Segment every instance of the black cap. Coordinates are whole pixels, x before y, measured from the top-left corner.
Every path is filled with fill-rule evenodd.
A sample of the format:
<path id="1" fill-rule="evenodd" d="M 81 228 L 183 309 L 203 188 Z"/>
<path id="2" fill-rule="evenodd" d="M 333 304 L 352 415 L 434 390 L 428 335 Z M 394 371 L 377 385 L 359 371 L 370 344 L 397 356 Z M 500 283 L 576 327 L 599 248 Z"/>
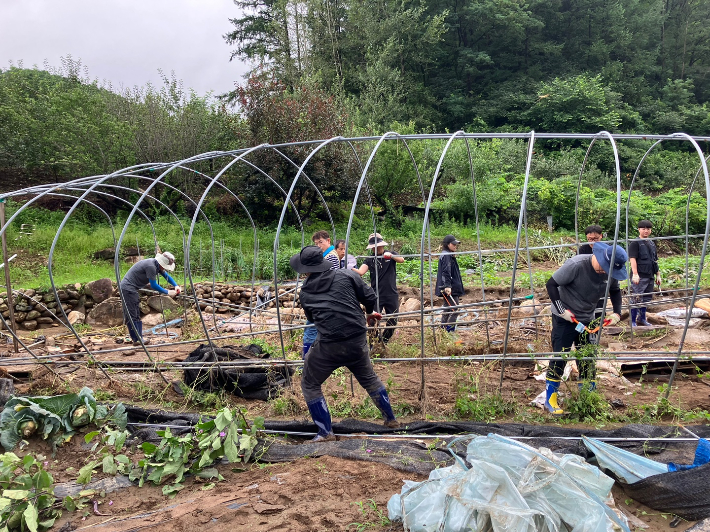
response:
<path id="1" fill-rule="evenodd" d="M 322 250 L 317 246 L 305 246 L 302 250 L 291 257 L 290 262 L 291 267 L 298 273 L 310 273 L 323 272 L 329 270 L 332 265 L 330 262 L 324 260 Z"/>
<path id="2" fill-rule="evenodd" d="M 443 245 L 447 246 L 448 245 L 452 243 L 458 244 L 461 242 L 452 235 L 450 234 L 444 237 L 443 241 Z"/>

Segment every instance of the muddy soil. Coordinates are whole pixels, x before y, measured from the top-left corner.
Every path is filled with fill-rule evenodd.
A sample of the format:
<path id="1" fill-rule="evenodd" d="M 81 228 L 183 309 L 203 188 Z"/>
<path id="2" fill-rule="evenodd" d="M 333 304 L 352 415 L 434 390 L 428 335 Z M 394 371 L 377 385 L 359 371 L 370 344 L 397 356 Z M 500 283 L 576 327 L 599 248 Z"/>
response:
<path id="1" fill-rule="evenodd" d="M 243 470 L 220 465 L 225 480 L 212 486 L 190 480 L 174 500 L 164 497 L 159 487 L 128 488 L 100 497 L 99 511 L 110 516 L 95 515 L 91 508 L 71 514 L 66 513 L 55 529 L 69 530 L 89 526 L 97 530 L 194 530 L 195 526 L 210 529 L 227 526 L 239 530 L 401 530 L 401 525 L 385 524 L 386 501 L 402 488 L 402 480 L 424 480 L 380 464 L 324 457 L 315 459 L 301 459 L 288 464 L 255 465 Z M 224 393 L 189 397 L 180 396 L 154 372 L 110 371 L 110 381 L 94 366 L 66 363 L 73 359 L 85 361 L 74 339 L 55 329 L 46 329 L 42 334 L 55 333 L 57 345 L 71 352 L 51 366 L 60 376 L 33 365 L 26 366 L 28 374 L 15 384 L 19 393 L 58 394 L 90 386 L 102 401 L 117 401 L 177 411 L 209 412 L 227 405 L 244 407 L 250 417 L 261 415 L 271 420 L 308 420 L 308 413 L 300 391 L 299 371 L 279 398 L 266 402 L 245 400 Z M 417 362 L 379 363 L 374 367 L 389 389 L 392 403 L 401 421 L 471 419 L 457 410 L 457 399 L 479 399 L 497 392 L 500 382 L 500 362 L 457 362 L 456 356 L 482 353 L 488 348 L 480 332 L 461 331 L 455 339 L 439 336 L 436 345 L 428 337 L 425 355 L 453 358 L 423 365 L 425 398 L 421 401 L 422 365 Z M 543 373 L 545 368 L 530 361 L 506 366 L 502 386 L 502 397 L 514 405 L 508 412 L 491 412 L 480 420 L 581 426 L 580 421 L 550 418 L 540 409 L 529 404 L 545 385 L 534 377 Z M 599 362 L 599 391 L 620 412 L 638 412 L 657 404 L 668 378 L 620 378 L 615 364 Z M 343 371 L 332 375 L 323 387 L 335 422 L 348 416 L 375 421 L 377 412 L 368 404 L 366 393 Z M 710 386 L 705 375 L 692 372 L 679 374 L 669 399 L 680 410 L 695 410 L 701 422 L 710 410 Z M 43 452 L 56 482 L 74 481 L 80 468 L 90 460 L 89 451 L 80 436 L 63 446 L 54 458 L 38 441 L 24 451 Z M 676 350 L 681 335 L 679 329 L 656 330 L 632 339 L 625 335 L 604 338 L 618 351 Z M 100 351 L 124 346 L 115 342 L 121 331 L 98 331 L 84 338 L 97 351 L 96 360 L 148 360 L 138 348 L 125 353 Z M 615 489 L 616 504 L 647 522 L 650 531 L 669 531 L 672 517 L 640 506 Z M 531 343 L 538 352 L 549 351 L 549 331 L 519 328 L 511 332 L 509 352 L 526 352 Z M 400 329 L 386 350 L 379 346 L 380 353 L 389 357 L 419 356 L 418 329 Z M 182 360 L 197 346 L 165 344 L 151 346 L 150 353 L 158 361 Z M 710 334 L 706 329 L 689 330 L 684 349 L 701 350 L 710 345 Z M 182 379 L 181 371 L 163 371 L 167 383 Z M 290 345 L 290 357 L 298 357 L 296 339 Z M 612 428 L 615 424 L 601 421 L 588 426 Z M 4 368 L 19 376 L 23 367 L 8 366 Z M 676 423 L 672 413 L 657 423 Z M 266 341 L 277 347 L 277 336 L 271 335 Z M 573 371 L 569 388 L 573 394 L 576 385 Z M 681 523 L 675 530 L 687 529 L 691 523 Z"/>

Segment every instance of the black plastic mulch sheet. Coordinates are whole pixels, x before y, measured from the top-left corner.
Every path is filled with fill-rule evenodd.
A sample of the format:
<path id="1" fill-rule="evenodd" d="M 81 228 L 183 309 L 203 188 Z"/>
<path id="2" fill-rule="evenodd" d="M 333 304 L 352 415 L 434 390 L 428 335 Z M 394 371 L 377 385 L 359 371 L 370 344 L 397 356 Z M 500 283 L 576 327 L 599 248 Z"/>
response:
<path id="1" fill-rule="evenodd" d="M 632 484 L 626 484 L 617 480 L 627 494 L 633 499 L 657 511 L 672 513 L 688 520 L 698 520 L 710 517 L 710 463 L 689 470 L 665 473 L 652 476 Z"/>
<path id="2" fill-rule="evenodd" d="M 286 385 L 288 377 L 294 372 L 292 368 L 287 369 L 282 366 L 274 366 L 266 368 L 245 368 L 224 367 L 218 366 L 219 362 L 227 361 L 248 360 L 255 361 L 268 358 L 269 354 L 263 353 L 260 346 L 253 344 L 246 348 L 238 346 L 226 348 L 213 348 L 207 345 L 201 345 L 186 357 L 185 362 L 201 362 L 205 365 L 185 369 L 183 380 L 186 385 L 201 391 L 211 392 L 224 390 L 246 399 L 266 400 L 277 395 L 279 389 Z"/>
<path id="3" fill-rule="evenodd" d="M 362 434 L 364 438 L 344 438 L 338 442 L 289 444 L 279 440 L 262 440 L 254 455 L 263 462 L 282 462 L 308 456 L 330 456 L 383 463 L 402 471 L 425 475 L 434 468 L 452 464 L 452 458 L 445 445 L 459 435 L 485 435 L 493 433 L 508 437 L 534 437 L 517 440 L 536 448 L 545 447 L 562 454 L 576 454 L 589 459 L 594 456 L 580 440 L 562 438 L 577 438 L 583 434 L 592 438 L 640 438 L 641 441 L 609 441 L 614 445 L 640 455 L 647 455 L 660 462 L 692 463 L 696 445 L 694 441 L 684 442 L 643 441 L 643 438 L 688 437 L 685 433 L 675 427 L 632 424 L 612 430 L 590 430 L 579 428 L 517 424 L 493 424 L 470 422 L 418 422 L 406 423 L 399 429 L 387 429 L 382 424 L 350 419 L 332 424 L 335 434 Z M 710 463 L 694 469 L 655 475 L 634 484 L 619 483 L 630 497 L 658 511 L 676 514 L 688 520 L 710 518 Z M 156 433 L 162 423 L 178 427 L 172 429 L 173 433 L 187 432 L 199 419 L 199 414 L 177 413 L 127 406 L 129 423 L 152 423 L 155 427 L 128 426 L 134 440 L 159 442 L 160 438 Z M 305 419 L 301 421 L 265 421 L 265 429 L 274 431 L 315 433 L 317 429 L 311 421 Z M 442 440 L 400 441 L 367 439 L 367 434 L 389 434 L 402 433 L 440 436 Z M 710 425 L 697 425 L 686 427 L 701 437 L 710 438 Z M 453 446 L 453 451 L 465 459 L 467 440 Z"/>

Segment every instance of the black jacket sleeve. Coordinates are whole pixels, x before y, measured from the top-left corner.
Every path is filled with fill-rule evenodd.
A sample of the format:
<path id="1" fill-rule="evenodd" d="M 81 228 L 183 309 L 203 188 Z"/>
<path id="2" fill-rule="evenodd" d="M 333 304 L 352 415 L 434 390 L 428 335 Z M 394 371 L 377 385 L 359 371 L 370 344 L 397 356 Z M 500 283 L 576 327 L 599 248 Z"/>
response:
<path id="1" fill-rule="evenodd" d="M 556 311 L 556 313 L 561 315 L 566 309 L 566 306 L 562 302 L 560 298 L 559 287 L 560 285 L 555 281 L 553 277 L 551 277 L 546 284 L 546 288 L 552 304 Z"/>
<path id="2" fill-rule="evenodd" d="M 451 255 L 446 254 L 440 256 L 438 268 L 439 268 L 440 277 L 441 281 L 440 287 L 441 289 L 449 287 L 452 287 L 451 259 Z"/>

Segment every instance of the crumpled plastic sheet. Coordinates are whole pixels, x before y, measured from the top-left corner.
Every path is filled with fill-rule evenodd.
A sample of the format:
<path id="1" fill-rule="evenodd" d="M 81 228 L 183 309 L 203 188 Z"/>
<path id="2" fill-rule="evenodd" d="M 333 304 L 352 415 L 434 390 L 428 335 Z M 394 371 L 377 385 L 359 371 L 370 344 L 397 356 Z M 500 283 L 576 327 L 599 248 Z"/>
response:
<path id="1" fill-rule="evenodd" d="M 699 438 L 692 464 L 684 465 L 671 462 L 667 464 L 655 461 L 594 439 L 582 436 L 583 443 L 595 456 L 600 466 L 612 472 L 618 478 L 627 484 L 631 484 L 657 474 L 692 469 L 710 462 L 710 440 Z"/>
<path id="2" fill-rule="evenodd" d="M 682 307 L 678 308 L 670 309 L 657 313 L 657 315 L 665 318 L 670 326 L 684 326 L 686 321 L 687 313 L 686 309 Z M 691 311 L 691 317 L 689 325 L 694 326 L 698 324 L 701 318 L 708 318 L 708 312 L 699 308 L 693 308 Z"/>
<path id="3" fill-rule="evenodd" d="M 668 472 L 668 465 L 655 461 L 592 438 L 581 436 L 585 445 L 595 456 L 601 468 L 610 470 L 621 480 L 628 484 L 632 484 L 650 476 Z"/>
<path id="4" fill-rule="evenodd" d="M 595 532 L 630 531 L 624 516 L 613 511 L 613 499 L 609 493 L 615 481 L 577 455 L 558 455 L 545 448 L 539 450 L 504 437 L 491 434 L 486 437 L 464 437 L 453 441 L 448 448 L 463 439 L 472 439 L 467 448 L 466 462 L 456 455 L 457 463 L 450 467 L 433 470 L 425 482 L 405 481 L 402 492 L 393 496 L 388 503 L 389 519 L 402 522 L 406 532 L 457 532 L 463 530 L 483 532 Z"/>

